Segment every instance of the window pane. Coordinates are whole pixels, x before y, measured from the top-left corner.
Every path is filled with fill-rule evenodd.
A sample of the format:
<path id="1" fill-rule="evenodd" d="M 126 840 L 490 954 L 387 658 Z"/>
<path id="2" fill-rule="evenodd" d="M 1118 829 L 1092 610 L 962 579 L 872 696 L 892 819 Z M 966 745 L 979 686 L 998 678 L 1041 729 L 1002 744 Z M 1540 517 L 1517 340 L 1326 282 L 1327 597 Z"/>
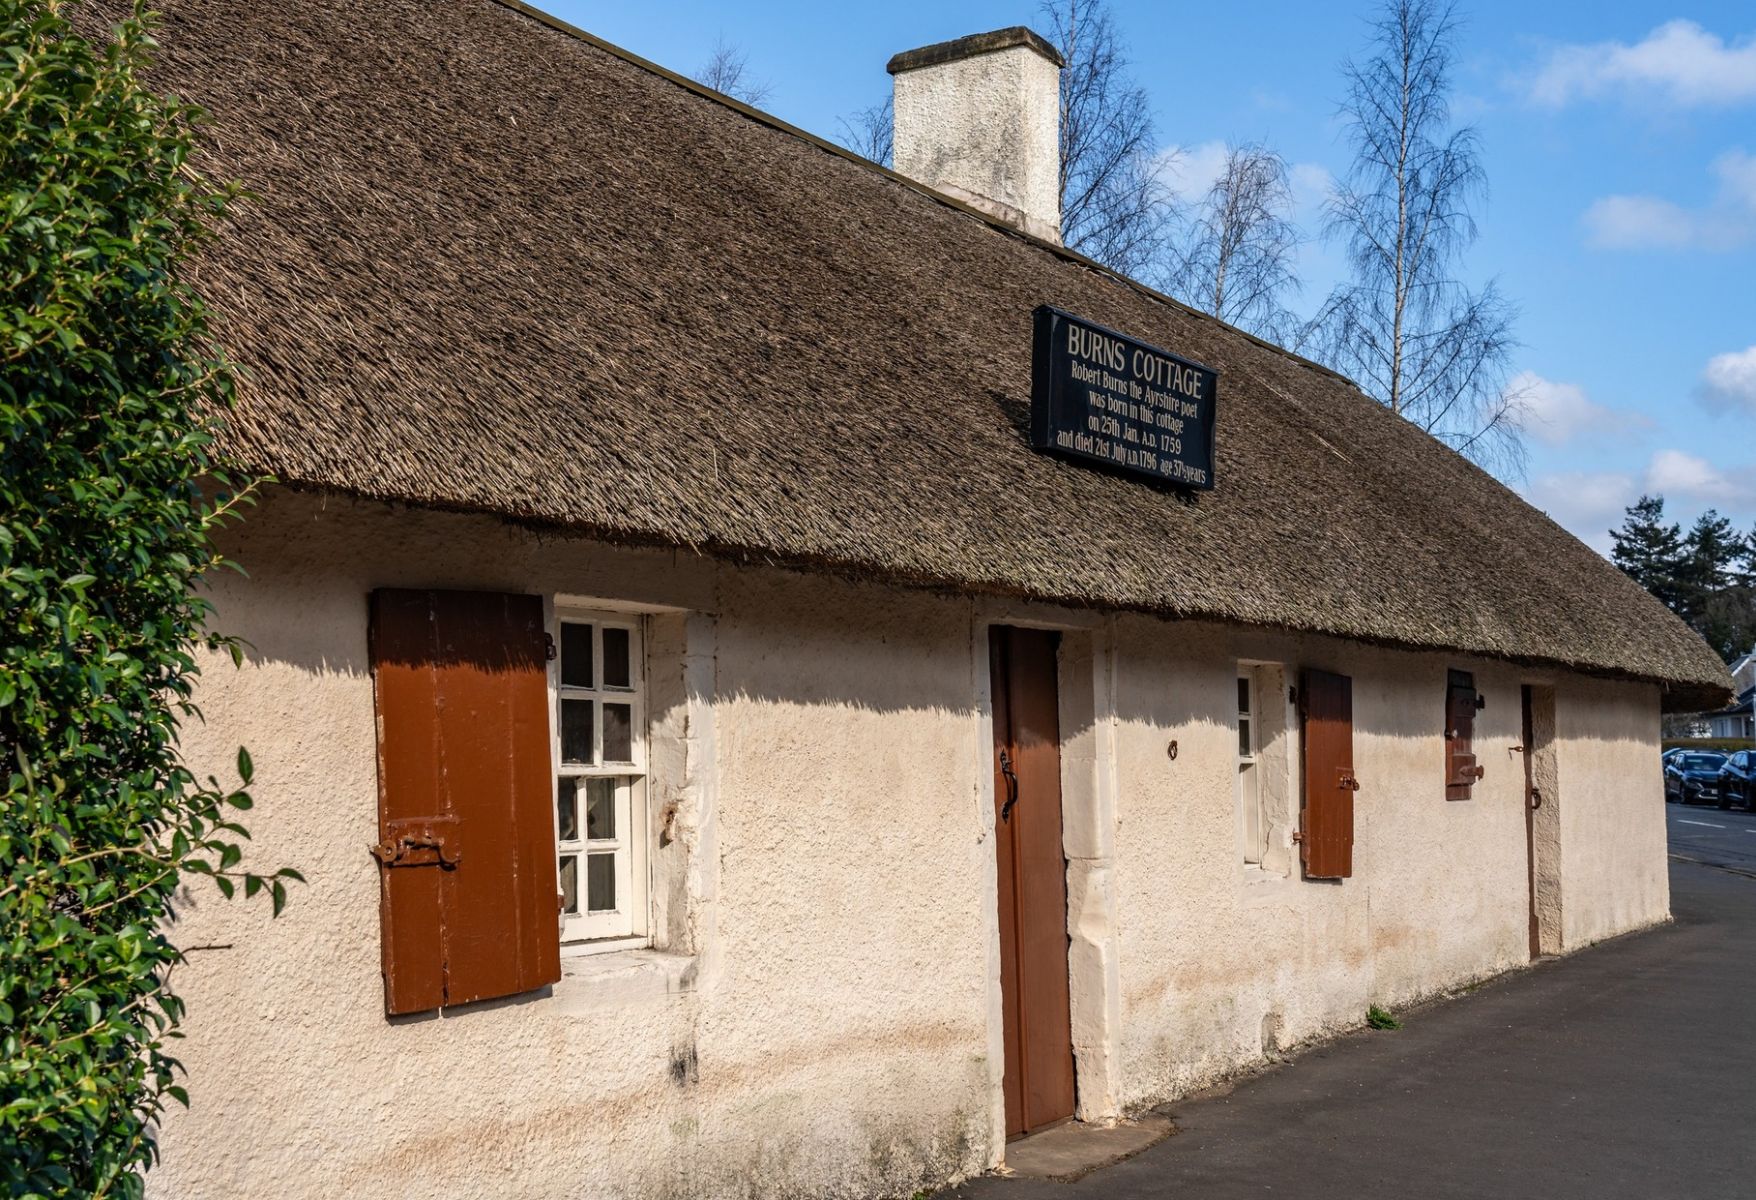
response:
<path id="1" fill-rule="evenodd" d="M 568 914 L 578 914 L 578 856 L 562 856 L 559 860 L 560 883 L 563 897 L 563 911 Z"/>
<path id="2" fill-rule="evenodd" d="M 588 839 L 597 840 L 611 839 L 616 836 L 615 821 L 616 794 L 620 780 L 612 778 L 593 778 L 585 781 L 587 790 L 586 811 L 586 835 Z"/>
<path id="3" fill-rule="evenodd" d="M 573 841 L 578 839 L 577 804 L 577 783 L 572 779 L 564 778 L 559 781 L 557 796 L 558 830 L 559 839 L 563 841 Z"/>
<path id="4" fill-rule="evenodd" d="M 561 681 L 563 685 L 589 688 L 593 686 L 592 627 L 588 624 L 563 623 L 561 627 L 562 636 L 561 657 Z"/>
<path id="5" fill-rule="evenodd" d="M 1239 677 L 1238 682 L 1238 711 L 1242 714 L 1247 714 L 1251 712 L 1250 680 L 1246 677 Z"/>
<path id="6" fill-rule="evenodd" d="M 590 764 L 593 760 L 593 716 L 594 702 L 590 700 L 563 699 L 561 703 L 562 717 L 562 757 L 564 762 Z"/>
<path id="7" fill-rule="evenodd" d="M 1252 756 L 1252 742 L 1249 718 L 1240 718 L 1238 725 L 1239 739 L 1239 755 L 1246 758 Z"/>
<path id="8" fill-rule="evenodd" d="M 604 671 L 603 683 L 605 687 L 627 688 L 631 686 L 630 633 L 625 629 L 605 627 L 602 634 L 603 644 Z"/>
<path id="9" fill-rule="evenodd" d="M 613 911 L 616 907 L 615 884 L 615 853 L 602 853 L 587 855 L 587 905 L 590 912 Z"/>
<path id="10" fill-rule="evenodd" d="M 609 762 L 632 762 L 632 705 L 607 703 L 603 705 L 604 715 L 604 761 Z"/>

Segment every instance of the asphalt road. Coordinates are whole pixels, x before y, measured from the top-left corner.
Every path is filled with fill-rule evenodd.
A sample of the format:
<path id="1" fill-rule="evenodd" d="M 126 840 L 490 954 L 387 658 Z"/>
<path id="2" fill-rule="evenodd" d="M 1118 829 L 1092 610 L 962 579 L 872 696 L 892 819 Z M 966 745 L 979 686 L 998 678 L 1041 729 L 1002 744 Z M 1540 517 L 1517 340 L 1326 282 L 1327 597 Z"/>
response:
<path id="1" fill-rule="evenodd" d="M 1677 854 L 1726 862 L 1725 869 L 1672 860 L 1673 924 L 1514 973 L 1463 997 L 1405 1014 L 1402 1030 L 1353 1034 L 1226 1090 L 1192 1098 L 1168 1109 L 1180 1132 L 1138 1156 L 1069 1184 L 984 1177 L 942 1194 L 942 1200 L 1220 1200 L 1283 1196 L 1311 1200 L 1407 1200 L 1461 1197 L 1604 1200 L 1746 1200 L 1756 1194 L 1756 877 L 1736 872 L 1756 871 L 1756 815 L 1671 805 L 1668 814 Z"/>
<path id="2" fill-rule="evenodd" d="M 1742 809 L 1722 810 L 1713 807 L 1673 805 L 1667 805 L 1667 824 L 1672 854 L 1707 863 L 1756 872 L 1756 814 Z M 1752 1020 L 1756 1020 L 1756 1007 L 1752 1007 Z"/>

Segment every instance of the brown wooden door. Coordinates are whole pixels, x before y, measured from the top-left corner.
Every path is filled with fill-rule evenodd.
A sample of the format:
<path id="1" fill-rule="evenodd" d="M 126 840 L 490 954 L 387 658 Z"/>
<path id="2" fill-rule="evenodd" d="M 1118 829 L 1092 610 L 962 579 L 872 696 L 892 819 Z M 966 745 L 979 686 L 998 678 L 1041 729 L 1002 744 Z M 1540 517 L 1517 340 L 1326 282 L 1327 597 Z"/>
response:
<path id="1" fill-rule="evenodd" d="M 1537 904 L 1537 882 L 1534 831 L 1536 809 L 1540 806 L 1541 798 L 1535 782 L 1534 743 L 1533 688 L 1524 684 L 1521 688 L 1522 714 L 1521 746 L 1525 781 L 1525 826 L 1527 849 L 1527 868 L 1529 921 L 1528 930 L 1530 958 L 1534 960 L 1541 954 L 1540 922 Z"/>
<path id="2" fill-rule="evenodd" d="M 991 677 L 994 709 L 996 833 L 1005 1058 L 1004 1091 L 1007 1136 L 1035 1130 L 1072 1116 L 1076 1102 L 1070 1024 L 1066 875 L 1063 839 L 1057 685 L 1057 633 L 999 626 L 991 630 Z"/>
<path id="3" fill-rule="evenodd" d="M 1304 794 L 1300 840 L 1306 878 L 1345 878 L 1350 876 L 1354 823 L 1354 793 L 1360 788 L 1354 776 L 1350 677 L 1308 668 L 1301 676 L 1300 705 L 1303 720 Z"/>

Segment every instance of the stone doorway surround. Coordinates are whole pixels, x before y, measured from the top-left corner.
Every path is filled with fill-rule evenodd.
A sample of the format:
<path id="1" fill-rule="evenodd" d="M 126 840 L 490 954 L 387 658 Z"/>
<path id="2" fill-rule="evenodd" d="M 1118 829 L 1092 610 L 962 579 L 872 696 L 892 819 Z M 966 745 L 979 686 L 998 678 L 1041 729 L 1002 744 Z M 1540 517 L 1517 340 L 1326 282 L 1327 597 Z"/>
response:
<path id="1" fill-rule="evenodd" d="M 992 773 L 993 706 L 988 667 L 989 628 L 995 624 L 1054 629 L 1061 633 L 1058 679 L 1062 745 L 1063 842 L 1067 865 L 1070 996 L 1076 1091 L 1076 1125 L 1061 1127 L 1076 1129 L 1114 1126 L 1119 1118 L 1121 1000 L 1115 884 L 1115 837 L 1117 792 L 1115 742 L 1114 618 L 1085 613 L 997 603 L 975 606 L 971 631 L 972 680 L 980 719 L 973 750 L 979 757 L 975 819 L 983 846 L 990 846 L 996 812 Z M 1003 1013 L 1000 986 L 998 904 L 988 905 L 989 1063 L 991 1106 L 991 1166 L 999 1166 L 1009 1157 L 1005 1130 Z M 993 896 L 997 883 L 994 855 L 984 855 L 987 894 Z"/>

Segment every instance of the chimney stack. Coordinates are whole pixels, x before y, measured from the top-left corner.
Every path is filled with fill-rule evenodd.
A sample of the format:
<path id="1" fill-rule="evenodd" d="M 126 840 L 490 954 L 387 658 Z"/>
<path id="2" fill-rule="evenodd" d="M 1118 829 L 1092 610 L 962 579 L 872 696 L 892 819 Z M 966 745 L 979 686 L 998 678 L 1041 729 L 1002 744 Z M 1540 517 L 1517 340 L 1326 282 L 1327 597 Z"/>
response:
<path id="1" fill-rule="evenodd" d="M 1057 243 L 1061 242 L 1059 188 L 1059 74 L 1065 63 L 1057 50 L 1041 36 L 1020 25 L 896 54 L 886 68 L 894 78 L 894 164 L 897 171 L 1029 233 Z"/>

